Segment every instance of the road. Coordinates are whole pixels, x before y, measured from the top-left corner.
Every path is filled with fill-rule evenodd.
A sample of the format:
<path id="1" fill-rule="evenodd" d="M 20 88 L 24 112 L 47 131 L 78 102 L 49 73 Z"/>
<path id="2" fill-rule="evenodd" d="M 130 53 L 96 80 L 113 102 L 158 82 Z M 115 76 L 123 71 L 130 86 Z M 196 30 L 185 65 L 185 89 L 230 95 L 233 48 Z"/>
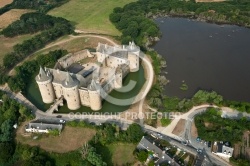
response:
<path id="1" fill-rule="evenodd" d="M 208 148 L 207 145 L 205 145 L 202 143 L 196 141 L 196 138 L 192 137 L 191 132 L 192 123 L 194 119 L 195 116 L 201 114 L 206 111 L 208 107 L 218 107 L 216 106 L 210 105 L 207 107 L 201 107 L 192 112 L 188 114 L 186 121 L 183 138 L 189 142 L 191 146 L 195 147 L 197 149 L 202 149 L 202 153 L 206 154 L 207 158 L 213 162 L 215 164 L 220 166 L 221 165 L 225 166 L 230 165 L 229 163 L 222 159 L 216 156 L 211 152 L 211 148 Z"/>
<path id="2" fill-rule="evenodd" d="M 186 113 L 180 116 L 179 118 L 186 119 L 187 123 L 185 128 L 184 139 L 191 141 L 191 147 L 185 146 L 180 143 L 180 140 L 184 140 L 183 139 L 171 133 L 179 120 L 178 118 L 174 119 L 170 125 L 162 130 L 159 128 L 154 128 L 147 125 L 143 125 L 143 104 L 145 100 L 146 95 L 150 90 L 152 86 L 154 77 L 154 73 L 153 68 L 149 59 L 146 55 L 141 54 L 140 57 L 144 65 L 147 75 L 145 86 L 143 88 L 136 98 L 139 102 L 139 109 L 140 123 L 145 130 L 149 130 L 152 132 L 159 132 L 167 138 L 170 139 L 170 142 L 177 145 L 182 148 L 190 151 L 190 153 L 195 153 L 194 149 L 202 148 L 191 138 L 190 130 L 191 132 L 191 123 L 193 118 L 198 114 L 204 111 L 209 107 L 216 107 L 218 106 L 204 104 L 199 106 L 194 107 Z M 25 105 L 33 110 L 33 112 L 37 119 L 49 119 L 53 121 L 58 121 L 57 114 L 47 114 L 37 108 L 30 102 L 20 93 L 16 94 L 12 92 L 6 87 L 0 87 L 1 89 L 7 92 L 10 97 Z M 123 129 L 125 129 L 134 122 L 126 119 L 119 118 L 114 120 L 115 117 L 108 116 L 108 117 L 99 116 L 84 115 L 83 119 L 87 119 L 91 122 L 94 122 L 95 124 L 99 124 L 107 122 L 112 123 L 116 123 L 120 124 Z M 100 38 L 106 40 L 110 43 L 117 45 L 115 42 L 108 38 L 103 36 L 93 35 L 88 34 L 88 35 L 71 36 L 71 38 L 66 40 L 55 43 L 49 45 L 44 49 L 52 47 L 55 45 L 72 40 L 75 38 L 86 37 L 95 37 Z M 218 158 L 211 154 L 208 150 L 204 149 L 204 153 L 207 154 L 209 159 L 214 162 L 218 165 L 229 165 L 226 162 Z M 61 114 L 63 119 L 67 121 L 73 120 L 69 115 Z M 80 119 L 83 117 L 79 118 Z"/>

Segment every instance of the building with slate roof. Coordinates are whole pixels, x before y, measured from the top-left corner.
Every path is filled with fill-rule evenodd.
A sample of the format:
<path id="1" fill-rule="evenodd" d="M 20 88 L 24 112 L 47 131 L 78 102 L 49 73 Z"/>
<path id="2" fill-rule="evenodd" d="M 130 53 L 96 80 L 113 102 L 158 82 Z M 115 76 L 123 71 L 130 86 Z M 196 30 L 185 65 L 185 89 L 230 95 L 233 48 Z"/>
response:
<path id="1" fill-rule="evenodd" d="M 234 149 L 234 148 L 231 147 L 229 142 L 225 142 L 221 141 L 219 142 L 215 142 L 215 143 L 212 150 L 214 154 L 215 152 L 215 154 L 220 156 L 223 157 L 228 158 L 232 157 Z"/>
<path id="2" fill-rule="evenodd" d="M 149 137 L 147 137 L 143 136 L 141 140 L 137 146 L 137 149 L 141 150 L 145 150 L 153 152 L 154 158 L 154 162 L 156 166 L 160 165 L 164 163 L 173 166 L 180 166 L 175 160 L 168 155 L 166 154 L 165 150 L 161 148 L 161 145 L 154 140 Z"/>
<path id="3" fill-rule="evenodd" d="M 25 131 L 28 132 L 44 133 L 49 133 L 49 131 L 54 130 L 58 130 L 60 133 L 63 127 L 62 124 L 56 124 L 42 123 L 38 123 L 32 122 L 30 123 L 29 124 L 25 126 Z"/>
<path id="4" fill-rule="evenodd" d="M 68 108 L 71 110 L 75 110 L 80 109 L 81 105 L 89 107 L 94 111 L 102 109 L 102 100 L 114 89 L 118 89 L 122 87 L 123 79 L 129 72 L 135 72 L 139 70 L 139 60 L 140 48 L 133 43 L 135 42 L 130 42 L 129 45 L 117 46 L 111 46 L 99 43 L 94 53 L 91 53 L 87 50 L 83 50 L 75 53 L 71 53 L 59 59 L 54 68 L 40 68 L 39 74 L 35 78 L 37 83 L 44 103 L 49 104 L 62 97 L 66 100 Z M 89 62 L 85 62 L 86 59 L 90 60 Z"/>

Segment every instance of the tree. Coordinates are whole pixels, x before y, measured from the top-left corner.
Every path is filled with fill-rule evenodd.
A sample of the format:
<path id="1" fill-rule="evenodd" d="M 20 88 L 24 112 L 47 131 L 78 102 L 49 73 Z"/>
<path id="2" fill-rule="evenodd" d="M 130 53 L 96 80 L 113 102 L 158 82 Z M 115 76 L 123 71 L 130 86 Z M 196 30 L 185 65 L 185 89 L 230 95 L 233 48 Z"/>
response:
<path id="1" fill-rule="evenodd" d="M 146 161 L 148 157 L 148 153 L 146 151 L 142 150 L 143 151 L 140 151 L 137 155 L 139 161 L 141 162 L 145 162 Z"/>
<path id="2" fill-rule="evenodd" d="M 153 160 L 151 160 L 148 164 L 148 166 L 155 166 L 155 164 Z"/>
<path id="3" fill-rule="evenodd" d="M 104 162 L 103 161 L 101 155 L 100 155 L 96 153 L 96 149 L 93 147 L 92 146 L 89 150 L 87 157 L 87 160 L 92 164 L 96 166 L 106 166 L 108 165 Z"/>
<path id="4" fill-rule="evenodd" d="M 127 132 L 127 134 L 128 140 L 135 143 L 140 141 L 140 140 L 144 134 L 144 133 L 140 125 L 135 123 L 131 124 L 128 128 L 126 132 Z"/>
<path id="5" fill-rule="evenodd" d="M 6 162 L 11 158 L 13 153 L 14 153 L 14 144 L 10 142 L 3 142 L 1 143 L 0 144 L 0 166 L 1 164 L 5 165 Z"/>
<path id="6" fill-rule="evenodd" d="M 31 158 L 28 160 L 27 159 L 25 163 L 24 161 L 24 166 L 50 166 L 52 165 L 50 161 L 49 161 L 46 159 L 48 158 L 43 155 L 38 155 L 36 156 L 35 156 Z"/>
<path id="7" fill-rule="evenodd" d="M 81 155 L 84 160 L 87 156 L 89 151 L 89 147 L 88 143 L 85 143 L 84 145 L 80 150 Z"/>
<path id="8" fill-rule="evenodd" d="M 4 121 L 1 126 L 1 130 L 2 134 L 0 136 L 0 141 L 4 142 L 8 142 L 8 141 L 12 140 L 12 134 L 13 126 L 13 122 L 9 119 L 8 119 Z"/>

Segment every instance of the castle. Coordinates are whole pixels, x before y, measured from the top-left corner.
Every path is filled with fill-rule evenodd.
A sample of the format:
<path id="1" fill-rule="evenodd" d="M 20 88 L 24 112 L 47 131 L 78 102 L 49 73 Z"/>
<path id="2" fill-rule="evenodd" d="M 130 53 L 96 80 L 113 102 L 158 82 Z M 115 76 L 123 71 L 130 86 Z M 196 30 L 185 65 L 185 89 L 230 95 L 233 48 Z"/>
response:
<path id="1" fill-rule="evenodd" d="M 96 52 L 90 52 L 87 50 L 83 50 L 75 53 L 71 53 L 59 59 L 54 68 L 40 68 L 39 74 L 35 78 L 37 83 L 44 103 L 53 103 L 56 99 L 63 98 L 66 100 L 68 108 L 71 110 L 75 110 L 80 109 L 81 105 L 89 107 L 95 111 L 102 109 L 102 101 L 112 90 L 121 88 L 123 79 L 129 72 L 135 72 L 139 70 L 139 60 L 140 48 L 133 43 L 135 42 L 130 42 L 129 45 L 111 46 L 99 43 L 96 49 Z"/>

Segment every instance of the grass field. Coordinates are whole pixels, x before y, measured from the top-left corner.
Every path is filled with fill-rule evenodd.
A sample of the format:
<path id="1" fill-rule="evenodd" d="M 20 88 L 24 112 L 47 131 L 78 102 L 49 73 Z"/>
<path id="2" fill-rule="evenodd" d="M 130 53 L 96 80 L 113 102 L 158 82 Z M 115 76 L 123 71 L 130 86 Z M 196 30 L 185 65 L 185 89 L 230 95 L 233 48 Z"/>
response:
<path id="1" fill-rule="evenodd" d="M 106 41 L 106 40 L 98 38 L 93 37 L 75 36 L 65 36 L 51 43 L 44 48 L 35 53 L 31 58 L 32 59 L 36 57 L 36 55 L 43 54 L 45 54 L 51 51 L 59 49 L 64 49 L 69 51 L 67 52 L 75 52 L 88 48 L 96 48 L 98 43 L 97 42 L 111 44 Z"/>
<path id="2" fill-rule="evenodd" d="M 110 166 L 121 166 L 129 164 L 133 164 L 136 160 L 133 155 L 133 151 L 135 150 L 136 146 L 136 145 L 129 143 L 120 143 L 116 144 L 113 144 L 105 146 L 98 146 L 97 149 L 99 149 L 99 152 L 102 156 L 105 162 Z"/>
<path id="3" fill-rule="evenodd" d="M 71 151 L 76 150 L 82 146 L 86 142 L 87 142 L 95 135 L 96 131 L 94 129 L 75 127 L 70 127 L 66 126 L 63 130 L 60 136 L 53 136 L 45 134 L 36 134 L 31 134 L 31 136 L 24 136 L 23 134 L 24 128 L 22 127 L 21 126 L 17 132 L 16 140 L 24 144 L 28 144 L 32 146 L 39 146 L 43 149 L 49 152 L 65 153 Z M 36 135 L 40 138 L 34 140 L 33 137 Z"/>
<path id="4" fill-rule="evenodd" d="M 76 25 L 76 29 L 79 29 L 88 32 L 105 34 L 114 35 L 120 35 L 120 33 L 115 27 L 109 20 L 109 16 L 115 7 L 121 7 L 131 2 L 135 1 L 137 0 L 70 0 L 69 2 L 61 6 L 50 11 L 49 14 L 56 16 L 65 18 L 71 21 Z"/>
<path id="5" fill-rule="evenodd" d="M 4 7 L 4 6 L 13 2 L 13 0 L 0 0 L 0 8 Z"/>
<path id="6" fill-rule="evenodd" d="M 13 22 L 19 19 L 21 16 L 22 15 L 29 12 L 31 12 L 34 10 L 22 9 L 13 9 L 1 15 L 0 16 L 0 30 L 6 27 Z"/>
<path id="7" fill-rule="evenodd" d="M 0 54 L 0 64 L 1 66 L 2 62 L 4 55 L 12 51 L 13 50 L 13 46 L 16 44 L 21 43 L 25 40 L 29 39 L 34 35 L 29 35 L 29 34 L 27 35 L 22 35 L 15 37 L 11 38 L 7 38 L 2 35 L 0 35 L 0 51 L 1 49 Z"/>

